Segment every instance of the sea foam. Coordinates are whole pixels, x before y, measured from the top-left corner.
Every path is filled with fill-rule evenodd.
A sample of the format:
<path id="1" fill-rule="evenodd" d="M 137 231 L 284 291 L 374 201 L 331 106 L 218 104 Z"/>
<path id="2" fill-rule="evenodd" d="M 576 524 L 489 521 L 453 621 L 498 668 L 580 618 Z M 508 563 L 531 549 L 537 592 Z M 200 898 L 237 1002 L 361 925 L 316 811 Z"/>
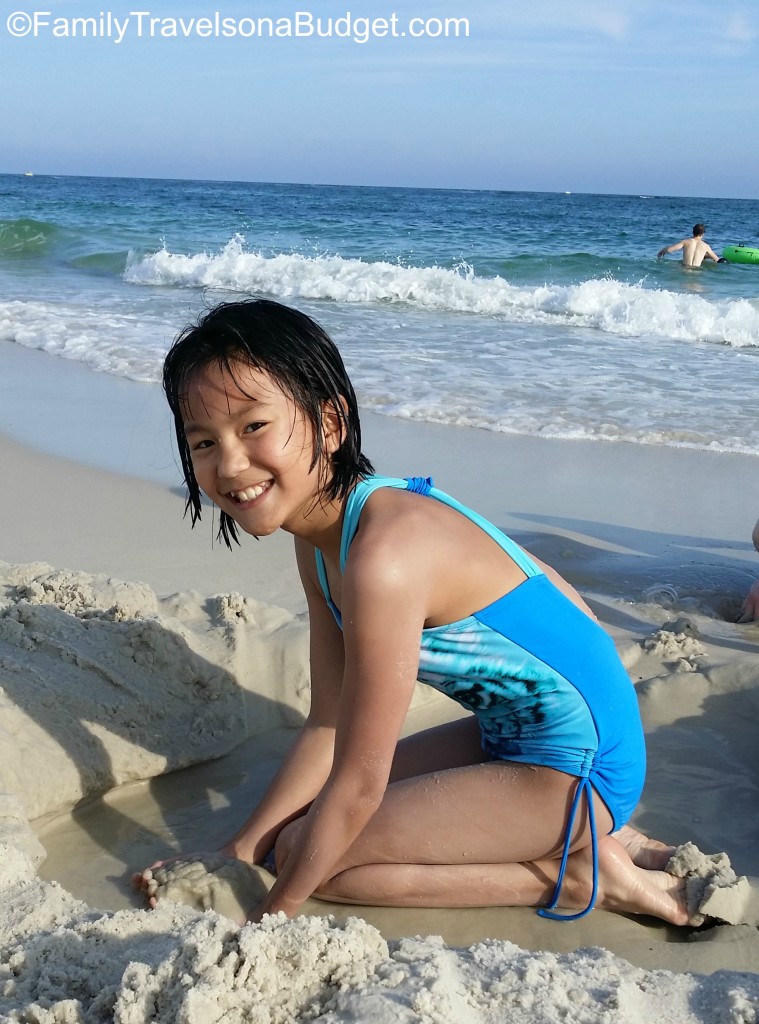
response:
<path id="1" fill-rule="evenodd" d="M 7 341 L 86 364 L 93 369 L 138 381 L 151 382 L 159 379 L 160 366 L 173 332 L 172 326 L 148 314 L 138 317 L 113 310 L 106 312 L 101 309 L 38 301 L 16 301 L 0 302 L 0 341 Z"/>
<path id="2" fill-rule="evenodd" d="M 244 237 L 236 234 L 219 253 L 177 254 L 164 249 L 146 256 L 131 259 L 124 273 L 124 280 L 130 284 L 182 288 L 207 288 L 246 293 L 264 293 L 284 300 L 313 299 L 347 303 L 404 304 L 418 309 L 495 316 L 510 323 L 584 327 L 623 337 L 643 336 L 724 344 L 735 348 L 759 347 L 759 303 L 745 299 L 708 299 L 696 294 L 685 294 L 602 278 L 571 285 L 515 286 L 501 277 L 479 277 L 472 266 L 462 262 L 457 268 L 413 267 L 381 261 L 369 262 L 332 255 L 310 256 L 295 253 L 270 256 L 246 251 Z"/>

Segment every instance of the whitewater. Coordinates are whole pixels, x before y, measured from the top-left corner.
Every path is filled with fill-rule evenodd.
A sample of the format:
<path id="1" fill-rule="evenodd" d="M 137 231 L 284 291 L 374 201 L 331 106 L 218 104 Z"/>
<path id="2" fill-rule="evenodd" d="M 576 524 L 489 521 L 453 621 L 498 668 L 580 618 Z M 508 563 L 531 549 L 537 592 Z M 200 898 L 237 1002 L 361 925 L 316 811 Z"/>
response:
<path id="1" fill-rule="evenodd" d="M 695 213 L 709 221 L 713 246 L 747 239 L 734 235 L 734 223 L 759 222 L 759 204 L 743 201 L 344 188 L 226 183 L 133 181 L 126 179 L 17 179 L 0 175 L 6 187 L 0 196 L 0 341 L 31 348 L 133 381 L 158 381 L 163 355 L 178 331 L 212 303 L 259 295 L 294 304 L 319 320 L 338 340 L 364 406 L 383 414 L 511 433 L 759 452 L 759 431 L 753 415 L 759 375 L 759 268 L 714 265 L 695 271 L 653 257 L 661 243 L 685 230 Z"/>

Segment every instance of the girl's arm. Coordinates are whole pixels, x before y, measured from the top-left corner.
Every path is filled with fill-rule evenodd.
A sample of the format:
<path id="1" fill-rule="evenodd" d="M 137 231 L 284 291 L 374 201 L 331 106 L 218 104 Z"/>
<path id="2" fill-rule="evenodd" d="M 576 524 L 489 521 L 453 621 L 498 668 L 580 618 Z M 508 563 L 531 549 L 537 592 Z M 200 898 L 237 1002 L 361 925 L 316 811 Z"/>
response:
<path id="1" fill-rule="evenodd" d="M 287 823 L 302 815 L 324 785 L 332 766 L 339 699 L 344 669 L 344 654 L 342 633 L 336 623 L 316 582 L 313 547 L 296 544 L 296 554 L 309 609 L 310 633 L 311 704 L 308 717 L 298 736 L 260 802 L 242 827 L 223 849 L 231 855 L 252 863 L 261 863 L 273 846 L 278 834 Z"/>
<path id="2" fill-rule="evenodd" d="M 420 635 L 426 616 L 427 597 L 412 545 L 392 546 L 363 529 L 354 542 L 343 579 L 342 605 L 345 651 L 345 674 L 340 700 L 333 765 L 326 782 L 307 813 L 295 845 L 272 890 L 259 908 L 258 915 L 283 911 L 290 917 L 337 870 L 353 843 L 378 808 L 386 790 L 395 748 L 414 690 L 418 668 Z"/>

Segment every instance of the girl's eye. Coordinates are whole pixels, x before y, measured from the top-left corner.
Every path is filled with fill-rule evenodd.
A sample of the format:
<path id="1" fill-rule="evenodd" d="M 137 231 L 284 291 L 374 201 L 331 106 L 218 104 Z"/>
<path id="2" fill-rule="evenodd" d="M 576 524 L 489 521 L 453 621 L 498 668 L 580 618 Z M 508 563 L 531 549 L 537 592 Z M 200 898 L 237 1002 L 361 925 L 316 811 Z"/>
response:
<path id="1" fill-rule="evenodd" d="M 192 451 L 199 451 L 207 448 L 212 446 L 213 442 L 207 439 L 205 439 L 198 442 L 192 446 Z"/>
<path id="2" fill-rule="evenodd" d="M 254 422 L 247 425 L 244 432 L 254 432 L 262 428 L 265 424 L 261 422 Z"/>

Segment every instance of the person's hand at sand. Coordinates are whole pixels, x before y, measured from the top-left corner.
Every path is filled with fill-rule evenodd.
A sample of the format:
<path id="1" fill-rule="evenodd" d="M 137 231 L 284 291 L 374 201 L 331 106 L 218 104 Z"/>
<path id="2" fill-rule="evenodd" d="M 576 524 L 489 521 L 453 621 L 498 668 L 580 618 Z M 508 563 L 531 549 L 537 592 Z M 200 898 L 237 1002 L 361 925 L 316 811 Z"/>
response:
<path id="1" fill-rule="evenodd" d="M 752 621 L 759 620 L 759 578 L 752 585 L 747 594 L 742 606 L 741 613 L 737 621 L 740 623 L 747 623 Z M 752 540 L 755 548 L 759 552 L 759 520 L 757 520 L 752 533 Z"/>
<path id="2" fill-rule="evenodd" d="M 143 895 L 148 906 L 154 909 L 161 897 L 171 898 L 177 886 L 172 886 L 177 872 L 182 879 L 187 878 L 187 866 L 193 864 L 209 866 L 213 865 L 215 870 L 224 865 L 226 875 L 236 872 L 240 878 L 246 878 L 250 872 L 257 873 L 261 872 L 272 877 L 267 867 L 262 866 L 265 857 L 271 850 L 274 840 L 273 835 L 267 835 L 258 827 L 266 815 L 267 802 L 265 798 L 240 831 L 231 839 L 216 850 L 174 854 L 156 861 L 141 871 L 134 872 L 131 876 L 132 887 Z M 260 900 L 270 886 L 260 890 Z M 287 763 L 287 757 L 280 774 Z"/>
<path id="3" fill-rule="evenodd" d="M 155 864 L 133 878 L 139 879 L 137 887 L 144 892 L 151 908 L 155 908 L 160 900 L 182 903 L 201 911 L 211 909 L 241 925 L 256 916 L 256 911 L 273 883 L 273 877 L 267 871 L 222 853 L 214 853 L 175 857 Z"/>
<path id="4" fill-rule="evenodd" d="M 752 585 L 747 594 L 742 606 L 741 613 L 738 619 L 738 623 L 746 623 L 759 620 L 759 578 Z"/>
<path id="5" fill-rule="evenodd" d="M 149 907 L 153 909 L 157 906 L 158 900 L 166 875 L 172 868 L 192 862 L 203 863 L 237 859 L 231 851 L 226 846 L 214 851 L 200 851 L 189 854 L 180 853 L 156 861 L 141 871 L 132 872 L 131 881 L 133 889 L 144 896 Z"/>
<path id="6" fill-rule="evenodd" d="M 239 862 L 246 871 L 265 871 L 274 870 L 273 848 L 279 832 L 291 821 L 301 815 L 318 793 L 326 780 L 332 763 L 334 748 L 334 730 L 327 725 L 328 713 L 319 698 L 313 699 L 309 717 L 301 728 L 262 799 L 235 835 L 216 850 L 173 855 L 155 862 L 143 870 L 132 875 L 132 884 L 145 898 L 148 905 L 154 909 L 160 899 L 169 895 L 164 882 L 164 874 L 178 864 L 193 861 L 201 862 L 223 860 Z M 316 658 L 327 674 L 340 670 L 329 659 L 327 652 L 316 649 Z"/>

